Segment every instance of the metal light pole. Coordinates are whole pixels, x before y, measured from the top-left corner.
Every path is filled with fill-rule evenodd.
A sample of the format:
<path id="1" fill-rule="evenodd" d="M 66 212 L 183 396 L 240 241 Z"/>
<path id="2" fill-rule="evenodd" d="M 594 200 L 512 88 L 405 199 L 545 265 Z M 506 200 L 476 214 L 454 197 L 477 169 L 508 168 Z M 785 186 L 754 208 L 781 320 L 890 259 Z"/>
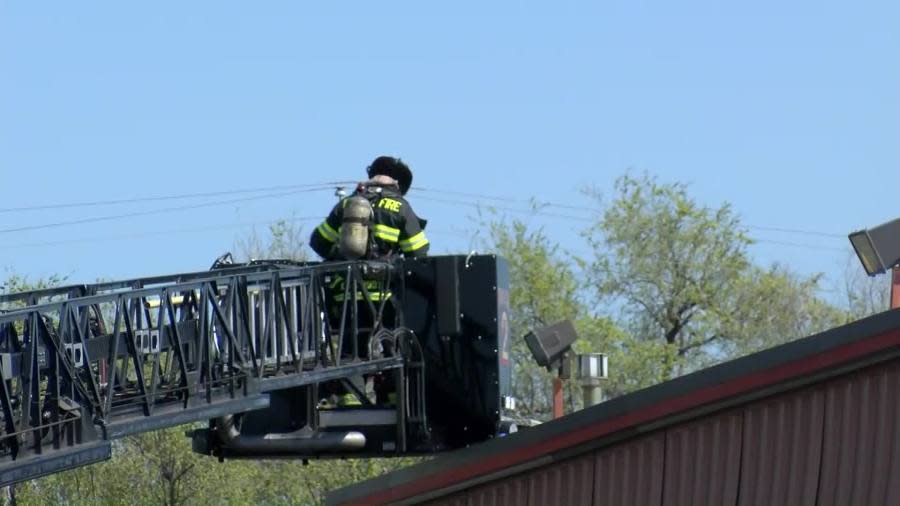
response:
<path id="1" fill-rule="evenodd" d="M 894 266 L 892 270 L 892 280 L 891 291 L 890 308 L 893 309 L 900 308 L 900 266 Z"/>
<path id="2" fill-rule="evenodd" d="M 564 414 L 563 378 L 555 377 L 553 379 L 553 403 L 552 407 L 553 415 L 553 419 L 561 418 Z"/>
<path id="3" fill-rule="evenodd" d="M 564 416 L 564 407 L 563 380 L 571 378 L 571 346 L 578 337 L 572 321 L 565 320 L 554 324 L 532 330 L 524 338 L 536 362 L 551 372 L 556 372 L 553 382 L 552 402 L 553 414 L 554 419 Z"/>
<path id="4" fill-rule="evenodd" d="M 561 354 L 558 362 L 557 373 L 553 380 L 553 396 L 552 400 L 553 416 L 554 419 L 561 418 L 564 414 L 564 380 L 571 379 L 572 365 L 572 351 L 568 349 Z"/>

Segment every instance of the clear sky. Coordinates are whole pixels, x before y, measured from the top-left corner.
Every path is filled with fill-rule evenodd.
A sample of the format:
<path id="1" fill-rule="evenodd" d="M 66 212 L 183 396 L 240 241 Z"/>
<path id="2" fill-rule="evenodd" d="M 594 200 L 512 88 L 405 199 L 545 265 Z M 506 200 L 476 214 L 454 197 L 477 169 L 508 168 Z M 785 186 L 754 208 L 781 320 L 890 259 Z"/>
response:
<path id="1" fill-rule="evenodd" d="M 300 185 L 361 178 L 366 164 L 379 153 L 399 155 L 410 163 L 421 188 L 504 197 L 504 207 L 523 208 L 525 198 L 590 207 L 578 190 L 591 184 L 608 193 L 613 180 L 629 168 L 688 183 L 697 199 L 711 206 L 730 201 L 759 242 L 752 251 L 760 263 L 783 262 L 802 272 L 826 271 L 834 280 L 847 259 L 846 232 L 900 217 L 900 1 L 759 1 L 421 2 L 0 2 L 0 266 L 34 277 L 60 272 L 78 281 L 204 269 L 252 226 L 283 217 L 321 217 L 335 200 L 328 190 L 286 194 Z M 418 212 L 430 220 L 429 232 L 437 252 L 469 250 L 475 206 L 433 200 L 476 201 L 456 195 L 413 191 L 410 196 Z M 577 252 L 585 250 L 576 233 L 585 222 L 519 214 Z M 216 192 L 215 196 L 24 211 L 13 208 Z M 18 229 L 110 216 L 106 220 L 27 230 Z M 585 210 L 549 208 L 545 212 L 589 216 Z M 776 227 L 831 235 L 777 232 Z"/>

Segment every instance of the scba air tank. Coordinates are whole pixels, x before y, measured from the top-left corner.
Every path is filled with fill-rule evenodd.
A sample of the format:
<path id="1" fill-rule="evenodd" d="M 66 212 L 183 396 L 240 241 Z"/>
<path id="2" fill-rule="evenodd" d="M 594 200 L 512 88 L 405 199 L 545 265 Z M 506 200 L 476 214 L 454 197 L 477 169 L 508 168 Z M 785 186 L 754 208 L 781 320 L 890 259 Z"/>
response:
<path id="1" fill-rule="evenodd" d="M 368 251 L 370 224 L 374 214 L 371 204 L 366 198 L 357 195 L 348 198 L 343 209 L 343 218 L 341 227 L 340 248 L 341 255 L 346 259 L 353 260 L 365 257 Z"/>

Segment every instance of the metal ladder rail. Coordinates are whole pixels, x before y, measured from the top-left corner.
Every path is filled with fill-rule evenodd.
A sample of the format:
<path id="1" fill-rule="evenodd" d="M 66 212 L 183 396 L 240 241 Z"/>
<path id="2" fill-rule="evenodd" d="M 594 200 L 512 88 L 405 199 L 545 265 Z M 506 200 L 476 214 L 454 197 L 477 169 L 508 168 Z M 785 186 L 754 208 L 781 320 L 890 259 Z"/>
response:
<path id="1" fill-rule="evenodd" d="M 292 331 L 288 316 L 303 311 L 317 315 L 325 303 L 314 290 L 290 299 L 296 304 L 288 312 L 279 296 L 285 289 L 308 287 L 321 277 L 344 266 L 291 268 L 234 274 L 205 272 L 205 279 L 115 293 L 92 295 L 28 307 L 0 315 L 0 349 L 8 351 L 0 356 L 0 375 L 3 430 L 0 434 L 0 485 L 29 478 L 57 467 L 62 470 L 104 456 L 103 441 L 133 433 L 264 407 L 268 401 L 263 392 L 400 366 L 401 360 L 384 360 L 329 368 L 325 349 L 315 355 L 324 367 L 315 372 L 305 371 L 301 361 L 266 363 L 264 353 L 270 335 L 293 333 L 292 351 L 312 344 L 319 351 L 319 336 L 305 328 Z M 260 313 L 266 321 L 264 335 L 252 332 L 247 322 L 249 293 L 247 287 L 254 286 L 269 292 L 271 301 L 278 299 L 282 309 Z M 105 336 L 89 336 L 87 308 L 111 305 L 114 314 L 111 333 Z M 151 298 L 160 301 L 155 317 L 142 317 Z M 111 376 L 102 378 L 98 363 L 106 359 Z M 167 367 L 175 366 L 164 380 L 162 355 Z M 149 383 L 144 376 L 148 360 L 152 363 Z M 55 464 L 42 457 L 58 454 Z M 175 296 L 184 298 L 179 306 L 172 301 Z"/>
<path id="2" fill-rule="evenodd" d="M 0 294 L 0 305 L 9 305 L 18 304 L 20 307 L 11 307 L 6 310 L 14 310 L 22 307 L 49 303 L 92 295 L 114 292 L 125 292 L 135 289 L 160 285 L 168 285 L 206 279 L 220 275 L 236 275 L 247 273 L 262 272 L 286 268 L 281 264 L 259 262 L 251 265 L 237 265 L 212 271 L 208 270 L 174 274 L 134 278 L 89 284 L 77 284 L 31 290 L 4 294 Z M 293 268 L 304 268 L 298 265 Z"/>

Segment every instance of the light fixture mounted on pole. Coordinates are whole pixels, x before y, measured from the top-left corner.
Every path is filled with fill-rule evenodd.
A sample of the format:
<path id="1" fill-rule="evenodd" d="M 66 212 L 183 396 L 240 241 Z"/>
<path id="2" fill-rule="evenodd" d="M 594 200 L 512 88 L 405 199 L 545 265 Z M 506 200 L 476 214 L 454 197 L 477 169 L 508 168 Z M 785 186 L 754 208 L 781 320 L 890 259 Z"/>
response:
<path id="1" fill-rule="evenodd" d="M 892 270 L 891 299 L 891 309 L 900 307 L 900 254 L 900 218 L 869 229 L 866 229 L 849 234 L 849 239 L 867 274 L 871 276 L 883 273 L 888 270 Z"/>
<path id="2" fill-rule="evenodd" d="M 552 325 L 533 330 L 525 336 L 525 340 L 536 362 L 551 372 L 556 371 L 553 383 L 553 419 L 563 416 L 563 380 L 571 378 L 571 346 L 578 337 L 575 328 L 571 321 L 566 320 Z"/>

